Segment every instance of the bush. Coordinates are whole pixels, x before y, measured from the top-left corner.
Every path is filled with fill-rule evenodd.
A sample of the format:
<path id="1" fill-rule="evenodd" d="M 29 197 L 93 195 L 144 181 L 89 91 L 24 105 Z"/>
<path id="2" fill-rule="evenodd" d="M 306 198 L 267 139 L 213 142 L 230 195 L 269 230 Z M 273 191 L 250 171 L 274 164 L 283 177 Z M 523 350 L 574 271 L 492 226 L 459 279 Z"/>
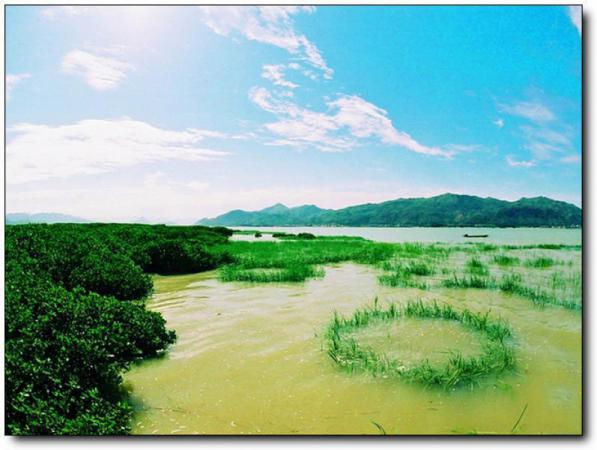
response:
<path id="1" fill-rule="evenodd" d="M 7 268 L 6 289 L 6 346 L 5 350 L 6 402 L 6 433 L 21 435 L 59 435 L 122 434 L 127 432 L 131 409 L 119 389 L 121 371 L 126 369 L 133 360 L 157 355 L 176 339 L 174 332 L 166 330 L 164 320 L 160 314 L 145 310 L 143 305 L 119 301 L 114 298 L 85 293 L 79 289 L 69 292 L 65 288 L 55 285 L 47 275 L 33 272 L 30 266 L 12 262 Z"/>
<path id="2" fill-rule="evenodd" d="M 145 271 L 164 275 L 190 273 L 203 271 L 213 269 L 217 266 L 217 260 L 214 255 L 205 250 L 202 245 L 196 242 L 187 242 L 180 240 L 164 240 L 150 245 L 145 249 L 150 261 L 148 265 L 144 267 Z"/>
<path id="3" fill-rule="evenodd" d="M 90 292 L 95 292 L 102 295 L 113 296 L 122 300 L 132 300 L 146 297 L 151 293 L 153 284 L 150 276 L 144 273 L 142 269 L 126 256 L 117 254 L 112 254 L 106 251 L 91 253 L 83 259 L 80 266 L 74 269 L 70 276 L 69 283 L 71 288 L 80 287 Z"/>
<path id="4" fill-rule="evenodd" d="M 152 280 L 143 270 L 155 266 L 158 273 L 186 273 L 209 269 L 233 259 L 224 248 L 215 253 L 207 249 L 227 241 L 229 230 L 203 227 L 176 227 L 114 224 L 56 225 L 35 224 L 6 227 L 5 259 L 6 265 L 5 294 L 5 394 L 5 433 L 16 435 L 88 435 L 123 434 L 128 433 L 132 410 L 121 388 L 121 374 L 133 361 L 161 354 L 175 339 L 175 332 L 167 330 L 161 314 L 145 310 L 144 303 L 125 301 L 144 298 L 152 291 Z"/>

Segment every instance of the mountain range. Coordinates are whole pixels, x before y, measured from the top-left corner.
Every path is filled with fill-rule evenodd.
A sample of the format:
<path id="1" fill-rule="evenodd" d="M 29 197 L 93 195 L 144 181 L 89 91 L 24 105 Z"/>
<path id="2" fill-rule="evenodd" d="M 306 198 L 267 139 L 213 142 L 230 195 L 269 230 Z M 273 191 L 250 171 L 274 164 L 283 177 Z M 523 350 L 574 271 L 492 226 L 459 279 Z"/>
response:
<path id="1" fill-rule="evenodd" d="M 314 205 L 306 205 L 290 208 L 280 203 L 258 211 L 234 210 L 211 219 L 207 218 L 200 220 L 196 223 L 201 225 L 236 226 L 310 226 L 395 227 L 580 227 L 582 223 L 582 209 L 572 204 L 543 197 L 523 198 L 516 201 L 501 200 L 489 197 L 485 198 L 447 193 L 442 195 L 428 198 L 404 198 L 378 203 L 371 203 L 353 206 L 335 210 L 320 208 Z"/>
<path id="2" fill-rule="evenodd" d="M 37 213 L 33 214 L 25 213 L 10 213 L 5 216 L 5 223 L 11 225 L 33 223 L 88 223 L 91 221 L 80 217 L 57 213 Z"/>

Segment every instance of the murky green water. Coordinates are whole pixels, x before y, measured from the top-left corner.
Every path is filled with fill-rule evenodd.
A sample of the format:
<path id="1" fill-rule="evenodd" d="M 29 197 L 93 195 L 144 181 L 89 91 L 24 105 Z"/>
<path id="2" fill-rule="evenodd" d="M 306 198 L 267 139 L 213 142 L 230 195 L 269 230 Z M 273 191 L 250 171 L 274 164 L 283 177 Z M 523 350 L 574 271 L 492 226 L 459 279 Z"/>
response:
<path id="1" fill-rule="evenodd" d="M 527 300 L 492 290 L 434 288 L 428 291 L 380 286 L 377 279 L 381 269 L 347 263 L 325 267 L 325 278 L 296 284 L 255 284 L 218 282 L 215 272 L 184 276 L 155 278 L 156 293 L 149 303 L 149 308 L 161 312 L 178 335 L 178 341 L 163 359 L 143 362 L 125 375 L 137 409 L 132 433 L 151 434 L 379 434 L 372 421 L 381 424 L 388 433 L 409 434 L 466 433 L 510 433 L 523 408 L 528 406 L 516 432 L 523 433 L 571 434 L 581 433 L 581 313 L 558 307 L 537 307 Z M 484 382 L 479 387 L 446 391 L 362 374 L 348 374 L 338 369 L 326 354 L 321 335 L 334 310 L 346 315 L 371 302 L 376 294 L 382 303 L 420 298 L 447 302 L 459 308 L 490 312 L 509 321 L 515 335 L 518 370 Z M 455 349 L 474 354 L 479 350 L 483 340 L 474 333 L 447 322 L 413 320 L 374 328 L 358 337 L 371 346 L 407 360 L 426 356 L 441 362 L 446 350 Z M 580 252 L 551 251 L 562 260 L 573 260 L 575 270 L 580 271 Z"/>
<path id="2" fill-rule="evenodd" d="M 483 242 L 495 244 L 506 245 L 557 244 L 574 245 L 581 245 L 582 229 L 546 228 L 471 228 L 449 227 L 434 228 L 424 227 L 402 227 L 398 228 L 388 227 L 233 227 L 239 230 L 258 230 L 266 232 L 310 233 L 320 236 L 357 236 L 380 242 L 441 242 L 446 243 Z M 253 236 L 247 235 L 235 235 L 233 239 L 246 240 L 254 240 Z M 464 238 L 464 234 L 476 235 L 487 234 L 488 238 Z M 260 240 L 272 240 L 271 235 L 263 234 Z"/>

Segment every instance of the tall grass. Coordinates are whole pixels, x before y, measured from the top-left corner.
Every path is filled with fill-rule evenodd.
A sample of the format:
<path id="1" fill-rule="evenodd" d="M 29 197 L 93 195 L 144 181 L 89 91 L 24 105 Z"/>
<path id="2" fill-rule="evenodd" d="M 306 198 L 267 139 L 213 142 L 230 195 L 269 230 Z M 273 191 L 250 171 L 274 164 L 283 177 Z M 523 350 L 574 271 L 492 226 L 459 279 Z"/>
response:
<path id="1" fill-rule="evenodd" d="M 385 309 L 380 308 L 376 299 L 374 307 L 356 310 L 351 317 L 344 318 L 335 313 L 326 330 L 326 335 L 328 346 L 328 355 L 341 367 L 349 372 L 363 371 L 376 375 L 401 378 L 427 385 L 448 388 L 463 384 L 473 384 L 489 374 L 496 374 L 513 367 L 515 363 L 514 353 L 509 342 L 511 335 L 510 327 L 504 321 L 490 318 L 488 313 L 483 314 L 472 312 L 468 310 L 458 311 L 449 305 L 434 303 L 430 304 L 419 301 L 412 301 L 402 306 L 391 304 Z M 397 320 L 404 318 L 415 318 L 433 320 L 445 320 L 458 322 L 467 328 L 482 333 L 489 341 L 479 357 L 464 357 L 460 352 L 453 352 L 445 365 L 441 366 L 432 365 L 428 360 L 415 362 L 410 365 L 377 352 L 371 348 L 361 346 L 355 339 L 350 337 L 350 332 L 376 322 Z"/>
<path id="2" fill-rule="evenodd" d="M 467 272 L 473 275 L 480 276 L 485 276 L 489 275 L 489 269 L 480 259 L 476 257 L 472 257 L 466 264 L 466 268 Z"/>

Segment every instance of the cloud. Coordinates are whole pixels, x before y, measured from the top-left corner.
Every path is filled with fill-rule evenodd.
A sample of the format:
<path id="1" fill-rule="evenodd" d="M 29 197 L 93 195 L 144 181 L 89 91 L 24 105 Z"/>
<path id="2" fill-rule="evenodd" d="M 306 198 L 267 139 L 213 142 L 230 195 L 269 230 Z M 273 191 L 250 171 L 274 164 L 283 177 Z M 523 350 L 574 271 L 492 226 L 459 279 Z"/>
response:
<path id="1" fill-rule="evenodd" d="M 279 99 L 262 87 L 254 87 L 249 93 L 249 98 L 259 107 L 278 116 L 280 120 L 263 125 L 265 129 L 280 137 L 269 145 L 283 145 L 299 147 L 312 146 L 322 151 L 341 151 L 350 149 L 366 139 L 375 138 L 388 145 L 396 145 L 417 153 L 447 157 L 452 156 L 453 152 L 435 147 L 426 146 L 418 142 L 408 134 L 395 128 L 388 116 L 386 111 L 356 95 L 340 95 L 334 100 L 328 100 L 326 104 L 328 112 L 318 112 L 301 107 L 289 101 Z"/>
<path id="2" fill-rule="evenodd" d="M 292 55 L 302 59 L 321 71 L 325 79 L 331 79 L 334 71 L 328 67 L 319 49 L 305 36 L 295 31 L 292 16 L 301 13 L 312 13 L 315 8 L 308 6 L 199 6 L 202 18 L 207 26 L 219 35 L 228 36 L 237 33 L 249 40 L 271 45 L 284 49 Z"/>
<path id="3" fill-rule="evenodd" d="M 506 160 L 509 166 L 514 167 L 520 167 L 527 168 L 535 166 L 536 164 L 535 162 L 531 160 L 527 161 L 518 161 L 514 160 L 510 155 L 506 156 Z"/>
<path id="4" fill-rule="evenodd" d="M 580 35 L 582 35 L 582 7 L 577 5 L 571 5 L 573 6 L 568 6 L 568 14 L 570 19 L 572 23 L 577 29 Z"/>
<path id="5" fill-rule="evenodd" d="M 524 147 L 530 151 L 536 159 L 548 159 L 557 153 L 564 153 L 573 151 L 571 138 L 572 134 L 569 128 L 566 128 L 562 131 L 549 127 L 525 125 L 520 127 L 524 137 L 525 142 Z"/>
<path id="6" fill-rule="evenodd" d="M 560 162 L 567 164 L 576 164 L 581 162 L 582 160 L 581 156 L 578 154 L 571 154 L 560 159 Z"/>
<path id="7" fill-rule="evenodd" d="M 59 18 L 68 17 L 72 17 L 77 16 L 83 13 L 86 7 L 82 6 L 65 5 L 61 6 L 49 6 L 43 9 L 40 13 L 42 17 L 48 20 L 55 20 Z"/>
<path id="8" fill-rule="evenodd" d="M 31 77 L 30 73 L 21 73 L 19 74 L 7 74 L 5 79 L 6 87 L 6 101 L 10 100 L 10 96 L 13 89 L 22 81 Z"/>
<path id="9" fill-rule="evenodd" d="M 113 58 L 105 56 L 98 56 L 88 52 L 80 50 L 72 50 L 63 57 L 61 67 L 65 73 L 82 77 L 88 85 L 97 90 L 107 90 L 116 88 L 122 81 L 126 77 L 126 73 L 135 69 L 132 65 Z"/>
<path id="10" fill-rule="evenodd" d="M 501 104 L 499 109 L 503 112 L 530 120 L 537 123 L 542 123 L 552 121 L 556 119 L 555 115 L 549 108 L 538 101 L 522 101 L 509 105 L 507 104 Z"/>
<path id="11" fill-rule="evenodd" d="M 54 178 L 67 178 L 72 176 L 102 173 L 143 163 L 149 163 L 170 160 L 181 160 L 195 162 L 215 160 L 227 156 L 226 152 L 202 148 L 198 144 L 206 137 L 212 135 L 211 131 L 192 129 L 177 131 L 161 129 L 140 121 L 125 118 L 118 120 L 85 120 L 69 125 L 52 126 L 24 123 L 13 126 L 7 130 L 15 136 L 7 143 L 7 181 L 12 184 Z"/>
<path id="12" fill-rule="evenodd" d="M 499 118 L 492 122 L 496 127 L 500 128 L 499 129 L 503 128 L 503 127 L 505 124 L 504 120 L 501 118 Z"/>
<path id="13" fill-rule="evenodd" d="M 286 66 L 282 64 L 274 65 L 264 65 L 263 68 L 262 77 L 271 81 L 275 85 L 288 88 L 290 89 L 294 89 L 298 87 L 298 85 L 285 79 L 284 76 L 284 70 Z"/>

